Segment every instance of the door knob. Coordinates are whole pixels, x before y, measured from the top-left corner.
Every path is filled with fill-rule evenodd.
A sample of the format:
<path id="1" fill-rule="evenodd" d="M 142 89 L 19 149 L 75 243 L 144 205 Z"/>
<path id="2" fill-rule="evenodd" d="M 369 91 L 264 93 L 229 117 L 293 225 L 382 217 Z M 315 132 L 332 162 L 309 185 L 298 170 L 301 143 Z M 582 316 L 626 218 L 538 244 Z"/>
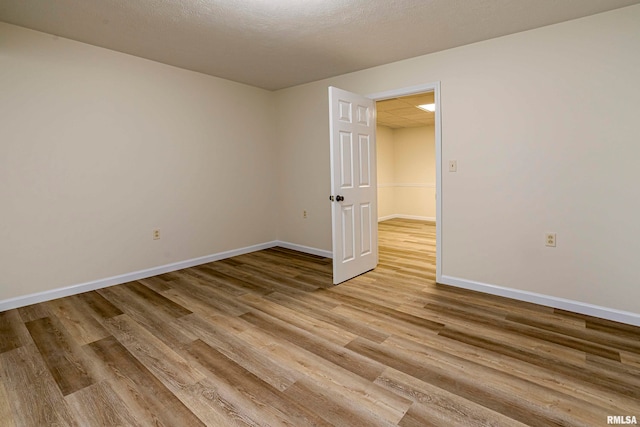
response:
<path id="1" fill-rule="evenodd" d="M 336 197 L 336 201 L 340 202 L 343 201 L 344 201 L 344 197 L 340 195 L 337 195 Z"/>

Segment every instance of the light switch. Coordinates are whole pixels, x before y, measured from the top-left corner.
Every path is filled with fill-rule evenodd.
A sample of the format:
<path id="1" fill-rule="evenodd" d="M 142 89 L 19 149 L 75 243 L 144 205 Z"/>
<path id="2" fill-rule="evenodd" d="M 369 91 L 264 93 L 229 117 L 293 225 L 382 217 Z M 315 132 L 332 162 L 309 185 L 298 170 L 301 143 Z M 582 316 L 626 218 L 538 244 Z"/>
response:
<path id="1" fill-rule="evenodd" d="M 457 172 L 457 161 L 455 160 L 450 160 L 449 163 L 449 172 Z"/>

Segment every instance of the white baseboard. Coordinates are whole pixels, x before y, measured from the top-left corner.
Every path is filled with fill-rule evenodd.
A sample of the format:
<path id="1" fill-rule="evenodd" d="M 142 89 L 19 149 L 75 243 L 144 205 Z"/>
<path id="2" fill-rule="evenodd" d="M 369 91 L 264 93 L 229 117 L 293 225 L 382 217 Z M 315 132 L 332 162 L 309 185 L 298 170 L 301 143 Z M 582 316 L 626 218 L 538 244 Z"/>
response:
<path id="1" fill-rule="evenodd" d="M 288 249 L 295 250 L 301 252 L 310 254 L 320 256 L 327 258 L 332 258 L 332 252 L 330 251 L 323 250 L 306 246 L 281 241 L 277 241 L 275 245 Z"/>
<path id="2" fill-rule="evenodd" d="M 378 222 L 380 222 L 392 219 L 397 219 L 395 218 L 402 219 L 419 220 L 426 221 L 435 222 L 437 218 L 433 217 L 419 216 L 412 215 L 396 214 L 386 216 L 378 218 Z"/>
<path id="3" fill-rule="evenodd" d="M 509 288 L 443 275 L 438 280 L 439 283 L 458 287 L 513 299 L 542 305 L 605 319 L 632 325 L 640 326 L 640 314 L 618 310 L 576 301 L 520 290 Z"/>
<path id="4" fill-rule="evenodd" d="M 0 301 L 0 312 L 33 304 L 112 286 L 158 275 L 165 273 L 195 266 L 278 246 L 310 254 L 332 258 L 331 252 L 304 246 L 278 241 L 272 241 L 264 243 L 196 258 L 151 268 L 97 280 L 70 286 L 8 299 Z"/>
<path id="5" fill-rule="evenodd" d="M 0 312 L 11 309 L 64 297 L 107 287 L 154 276 L 165 273 L 195 266 L 236 256 L 273 247 L 277 245 L 276 241 L 265 243 L 228 251 L 169 264 L 97 280 L 70 286 L 8 299 L 0 301 Z"/>

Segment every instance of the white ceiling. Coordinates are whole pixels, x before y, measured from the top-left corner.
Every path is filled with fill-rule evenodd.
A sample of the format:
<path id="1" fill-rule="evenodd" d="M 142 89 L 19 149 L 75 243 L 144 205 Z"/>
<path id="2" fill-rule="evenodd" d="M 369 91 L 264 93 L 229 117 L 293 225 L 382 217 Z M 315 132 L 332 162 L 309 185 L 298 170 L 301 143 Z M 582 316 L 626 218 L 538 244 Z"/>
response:
<path id="1" fill-rule="evenodd" d="M 275 90 L 496 37 L 556 23 L 638 3 L 640 0 L 1 0 L 0 5 L 0 21 L 21 26 L 262 88 Z"/>

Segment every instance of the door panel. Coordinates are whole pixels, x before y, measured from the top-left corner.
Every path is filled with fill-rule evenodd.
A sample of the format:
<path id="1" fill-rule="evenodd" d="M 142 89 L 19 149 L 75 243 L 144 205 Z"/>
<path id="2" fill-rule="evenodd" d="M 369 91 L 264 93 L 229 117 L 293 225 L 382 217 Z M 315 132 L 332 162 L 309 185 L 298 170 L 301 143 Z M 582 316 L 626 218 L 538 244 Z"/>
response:
<path id="1" fill-rule="evenodd" d="M 341 205 L 342 219 L 342 261 L 347 262 L 353 260 L 355 257 L 355 235 L 354 231 L 355 227 L 355 218 L 353 210 L 353 205 Z"/>
<path id="2" fill-rule="evenodd" d="M 353 176 L 353 168 L 354 164 L 353 153 L 353 147 L 352 134 L 350 133 L 341 131 L 339 134 L 340 136 L 340 166 L 341 172 L 340 189 L 348 189 L 353 188 L 354 177 Z"/>
<path id="3" fill-rule="evenodd" d="M 361 256 L 372 254 L 372 241 L 371 243 L 372 231 L 371 229 L 372 225 L 372 212 L 370 203 L 363 203 L 361 206 L 360 216 L 361 218 L 361 229 L 360 233 L 361 239 Z"/>
<path id="4" fill-rule="evenodd" d="M 331 186 L 334 197 L 332 204 L 333 274 L 334 283 L 337 284 L 370 270 L 376 267 L 378 260 L 377 235 L 377 193 L 375 161 L 375 102 L 367 98 L 335 88 L 329 87 L 330 111 L 331 159 Z"/>
<path id="5" fill-rule="evenodd" d="M 359 157 L 360 166 L 359 173 L 360 171 L 359 183 L 360 187 L 366 187 L 370 186 L 371 182 L 370 169 L 370 135 L 359 135 Z"/>

